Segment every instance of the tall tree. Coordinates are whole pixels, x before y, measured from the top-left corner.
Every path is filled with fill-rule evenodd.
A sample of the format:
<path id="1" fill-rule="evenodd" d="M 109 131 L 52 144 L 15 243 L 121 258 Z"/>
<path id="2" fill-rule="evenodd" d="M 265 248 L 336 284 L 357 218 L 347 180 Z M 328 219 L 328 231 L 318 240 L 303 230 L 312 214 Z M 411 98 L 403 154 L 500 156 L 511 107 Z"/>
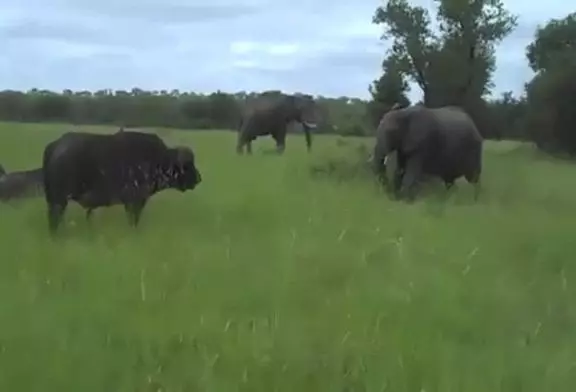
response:
<path id="1" fill-rule="evenodd" d="M 570 65 L 576 67 L 576 11 L 561 19 L 552 19 L 543 27 L 539 27 L 536 32 L 534 42 L 528 45 L 526 51 L 526 55 L 529 65 L 534 72 L 545 71 L 550 69 L 557 65 L 565 67 Z"/>
<path id="2" fill-rule="evenodd" d="M 384 6 L 378 7 L 373 17 L 373 23 L 384 26 L 383 39 L 392 39 L 392 47 L 387 54 L 401 65 L 401 72 L 420 87 L 423 93 L 423 103 L 428 106 L 440 106 L 446 104 L 463 104 L 469 95 L 478 98 L 485 94 L 490 86 L 490 79 L 494 69 L 494 54 L 495 46 L 512 31 L 516 24 L 516 18 L 504 9 L 502 0 L 435 0 L 437 28 L 433 28 L 429 11 L 422 7 L 410 5 L 407 0 L 387 0 Z"/>
<path id="3" fill-rule="evenodd" d="M 573 100 L 576 95 L 576 13 L 572 13 L 562 19 L 552 19 L 544 26 L 537 29 L 534 42 L 527 46 L 526 54 L 530 67 L 537 73 L 531 82 L 526 85 L 528 109 L 527 127 L 529 135 L 541 149 L 552 152 L 565 152 L 576 157 L 576 132 L 574 128 L 576 121 Z"/>
<path id="4" fill-rule="evenodd" d="M 405 77 L 401 71 L 401 66 L 395 57 L 390 56 L 383 61 L 383 67 L 384 71 L 380 78 L 374 81 L 369 87 L 369 91 L 371 95 L 372 99 L 366 107 L 367 115 L 373 126 L 376 126 L 384 113 L 390 109 L 393 105 L 397 103 L 403 106 L 409 105 L 410 101 L 407 96 L 407 91 L 409 87 Z"/>

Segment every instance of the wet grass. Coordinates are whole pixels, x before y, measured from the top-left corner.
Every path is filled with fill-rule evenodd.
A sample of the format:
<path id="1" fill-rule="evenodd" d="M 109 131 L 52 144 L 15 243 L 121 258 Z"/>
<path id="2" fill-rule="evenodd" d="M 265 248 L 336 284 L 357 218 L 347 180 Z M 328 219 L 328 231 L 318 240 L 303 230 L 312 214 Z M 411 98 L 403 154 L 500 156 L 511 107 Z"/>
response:
<path id="1" fill-rule="evenodd" d="M 472 188 L 462 179 L 450 195 L 438 190 L 412 205 L 390 201 L 373 186 L 361 163 L 363 140 L 316 136 L 313 154 L 307 154 L 301 137 L 290 136 L 284 157 L 263 153 L 274 147 L 271 140 L 257 141 L 253 157 L 236 157 L 233 134 L 226 132 L 183 132 L 163 130 L 162 135 L 171 144 L 186 142 L 194 148 L 205 181 L 193 193 L 163 192 L 150 201 L 138 230 L 129 229 L 122 207 L 95 210 L 92 225 L 86 224 L 82 210 L 74 204 L 68 211 L 61 241 L 53 244 L 48 238 L 44 202 L 40 199 L 0 206 L 0 237 L 3 245 L 0 266 L 0 391 L 428 391 L 572 391 L 576 381 L 576 311 L 574 305 L 576 277 L 574 229 L 576 220 L 576 167 L 541 156 L 525 145 L 488 143 L 485 155 L 484 191 L 478 203 L 473 203 Z M 44 144 L 71 126 L 2 124 L 0 128 L 0 161 L 8 171 L 39 167 Z"/>

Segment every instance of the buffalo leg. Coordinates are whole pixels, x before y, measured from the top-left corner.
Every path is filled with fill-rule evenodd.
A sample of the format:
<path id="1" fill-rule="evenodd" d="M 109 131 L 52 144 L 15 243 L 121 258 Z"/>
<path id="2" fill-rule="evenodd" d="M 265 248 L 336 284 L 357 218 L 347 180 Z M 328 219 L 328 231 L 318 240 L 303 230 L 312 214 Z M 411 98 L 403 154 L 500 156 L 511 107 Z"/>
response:
<path id="1" fill-rule="evenodd" d="M 58 203 L 48 203 L 48 213 L 49 229 L 51 234 L 55 234 L 61 222 L 64 213 L 67 206 L 67 202 L 62 202 Z"/>
<path id="2" fill-rule="evenodd" d="M 128 216 L 129 224 L 134 227 L 137 227 L 139 223 L 143 209 L 146 204 L 146 200 L 139 200 L 124 204 Z"/>

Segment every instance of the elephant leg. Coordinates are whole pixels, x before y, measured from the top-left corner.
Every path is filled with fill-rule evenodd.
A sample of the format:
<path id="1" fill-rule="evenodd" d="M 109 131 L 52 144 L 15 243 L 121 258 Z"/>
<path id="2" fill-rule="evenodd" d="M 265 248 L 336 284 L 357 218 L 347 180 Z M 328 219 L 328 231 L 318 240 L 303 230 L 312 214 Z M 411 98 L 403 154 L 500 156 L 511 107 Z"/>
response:
<path id="1" fill-rule="evenodd" d="M 374 146 L 371 158 L 369 158 L 369 162 L 372 172 L 375 176 L 377 181 L 380 185 L 386 185 L 388 181 L 386 169 L 387 169 L 387 157 L 385 151 L 383 151 L 378 144 Z"/>
<path id="2" fill-rule="evenodd" d="M 480 193 L 481 193 L 481 183 L 482 161 L 482 151 L 481 146 L 476 146 L 476 148 L 472 149 L 469 153 L 467 157 L 467 162 L 466 169 L 464 172 L 464 176 L 468 182 L 474 186 L 474 200 L 477 201 Z"/>
<path id="3" fill-rule="evenodd" d="M 386 167 L 384 158 L 377 156 L 373 155 L 371 165 L 372 166 L 372 170 L 377 180 L 380 185 L 385 185 L 387 182 L 386 171 Z"/>
<path id="4" fill-rule="evenodd" d="M 91 220 L 91 219 L 93 212 L 93 208 L 88 208 L 86 212 L 86 219 L 89 223 Z"/>
<path id="5" fill-rule="evenodd" d="M 403 179 L 405 175 L 406 171 L 406 157 L 398 151 L 395 156 L 396 160 L 394 173 L 391 186 L 392 186 L 392 191 L 395 197 L 399 197 L 402 186 Z"/>
<path id="6" fill-rule="evenodd" d="M 422 170 L 422 159 L 417 155 L 408 158 L 406 164 L 406 168 L 401 179 L 401 183 L 400 196 L 410 202 L 414 201 L 417 193 Z"/>
<path id="7" fill-rule="evenodd" d="M 277 152 L 280 156 L 284 153 L 285 149 L 285 145 L 286 135 L 284 130 L 284 132 L 280 131 L 280 132 L 273 134 L 272 136 L 276 143 L 276 146 Z"/>
<path id="8" fill-rule="evenodd" d="M 394 175 L 391 186 L 391 190 L 394 195 L 394 196 L 398 197 L 400 193 L 402 186 L 403 179 L 405 174 L 405 171 L 400 168 L 397 168 L 394 173 Z"/>
<path id="9" fill-rule="evenodd" d="M 245 144 L 241 135 L 239 135 L 238 138 L 237 142 L 236 151 L 238 155 L 243 155 L 244 149 L 244 144 Z"/>
<path id="10" fill-rule="evenodd" d="M 244 151 L 244 147 L 246 147 L 246 151 L 248 155 L 252 155 L 252 142 L 253 138 L 249 138 L 245 137 L 241 132 L 238 137 L 237 147 L 236 148 L 237 154 L 242 155 L 243 155 Z"/>

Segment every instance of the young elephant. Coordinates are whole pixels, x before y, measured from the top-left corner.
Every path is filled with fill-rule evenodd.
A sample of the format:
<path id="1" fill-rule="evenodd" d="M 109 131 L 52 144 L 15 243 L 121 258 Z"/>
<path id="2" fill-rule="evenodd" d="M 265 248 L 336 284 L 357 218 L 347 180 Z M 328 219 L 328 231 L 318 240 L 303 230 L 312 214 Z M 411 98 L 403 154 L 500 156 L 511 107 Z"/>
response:
<path id="1" fill-rule="evenodd" d="M 453 106 L 448 106 L 437 108 L 428 108 L 420 105 L 403 108 L 394 107 L 382 117 L 376 132 L 376 142 L 372 158 L 373 169 L 380 179 L 386 179 L 385 158 L 395 151 L 396 155 L 396 166 L 392 178 L 385 181 L 397 197 L 413 200 L 416 195 L 418 184 L 425 176 L 440 177 L 449 189 L 459 177 L 464 176 L 468 182 L 475 185 L 475 199 L 478 195 L 482 164 L 483 139 L 472 119 L 463 109 Z"/>

